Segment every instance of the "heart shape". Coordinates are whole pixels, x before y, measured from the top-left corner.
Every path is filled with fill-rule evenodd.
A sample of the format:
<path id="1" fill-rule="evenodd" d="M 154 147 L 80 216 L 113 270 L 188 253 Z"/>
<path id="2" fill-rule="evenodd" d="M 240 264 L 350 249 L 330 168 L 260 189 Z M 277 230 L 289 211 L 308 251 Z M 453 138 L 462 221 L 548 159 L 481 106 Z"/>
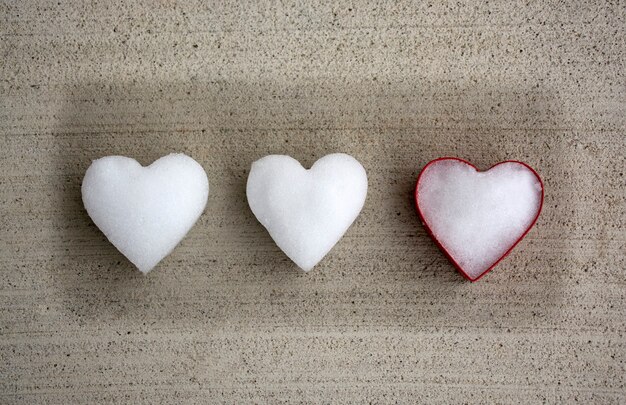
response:
<path id="1" fill-rule="evenodd" d="M 418 178 L 415 191 L 415 201 L 420 218 L 430 235 L 462 274 L 471 281 L 476 281 L 491 270 L 522 240 L 538 219 L 543 203 L 543 184 L 538 174 L 527 164 L 517 161 L 506 161 L 498 163 L 485 172 L 481 172 L 469 162 L 456 158 L 446 157 L 430 161 L 421 172 Z"/>
<path id="2" fill-rule="evenodd" d="M 367 192 L 367 175 L 362 165 L 350 155 L 339 153 L 328 155 L 320 159 L 307 171 L 298 161 L 288 156 L 280 155 L 269 155 L 253 163 L 247 182 L 247 197 L 251 210 L 259 221 L 267 230 L 280 249 L 304 271 L 309 271 L 326 255 L 339 240 L 357 217 L 364 204 Z"/>
<path id="3" fill-rule="evenodd" d="M 142 167 L 136 160 L 121 156 L 109 156 L 93 161 L 86 173 L 82 185 L 82 197 L 85 208 L 93 221 L 115 247 L 131 261 L 141 272 L 146 273 L 155 267 L 158 262 L 168 255 L 190 230 L 205 208 L 208 197 L 209 187 L 207 176 L 202 166 L 193 159 L 183 154 L 170 154 L 157 160 L 147 167 Z"/>

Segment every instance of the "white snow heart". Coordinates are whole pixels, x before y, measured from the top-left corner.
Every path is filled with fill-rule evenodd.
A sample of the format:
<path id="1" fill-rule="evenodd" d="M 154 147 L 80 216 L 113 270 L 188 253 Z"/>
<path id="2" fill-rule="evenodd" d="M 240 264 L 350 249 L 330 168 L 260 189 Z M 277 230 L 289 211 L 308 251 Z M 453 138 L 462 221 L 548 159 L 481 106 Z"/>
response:
<path id="1" fill-rule="evenodd" d="M 109 156 L 93 161 L 86 173 L 82 185 L 82 197 L 85 208 L 93 221 L 113 245 L 133 263 L 141 272 L 146 273 L 151 270 L 178 245 L 202 213 L 207 203 L 209 188 L 208 180 L 204 168 L 193 159 L 183 154 L 170 154 L 157 160 L 147 167 L 142 167 L 136 160 L 121 156 Z"/>
<path id="2" fill-rule="evenodd" d="M 280 249 L 304 271 L 309 271 L 328 253 L 344 234 L 359 214 L 365 202 L 368 184 L 365 170 L 361 164 L 351 156 L 343 153 L 334 153 L 321 158 L 307 171 L 298 161 L 288 156 L 280 155 L 269 155 L 253 163 L 247 182 L 247 197 L 251 210 L 259 221 L 267 230 Z"/>
<path id="3" fill-rule="evenodd" d="M 421 172 L 417 183 L 415 195 L 419 215 L 432 236 L 461 272 L 471 281 L 476 281 L 493 268 L 503 257 L 507 255 L 526 234 L 535 223 L 541 210 L 543 199 L 543 185 L 537 173 L 525 163 L 514 161 L 500 162 L 485 172 L 480 172 L 470 163 L 457 158 L 440 158 L 429 163 Z"/>

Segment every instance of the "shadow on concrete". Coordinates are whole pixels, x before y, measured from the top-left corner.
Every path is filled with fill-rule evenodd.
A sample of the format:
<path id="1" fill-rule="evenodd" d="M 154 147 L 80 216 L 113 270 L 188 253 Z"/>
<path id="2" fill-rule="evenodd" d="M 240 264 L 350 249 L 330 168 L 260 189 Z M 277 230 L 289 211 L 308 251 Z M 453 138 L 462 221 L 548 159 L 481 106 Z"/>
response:
<path id="1" fill-rule="evenodd" d="M 67 248 L 51 262 L 58 287 L 65 291 L 66 306 L 79 323 L 126 325 L 128 320 L 164 327 L 183 326 L 189 322 L 209 327 L 246 326 L 302 327 L 347 325 L 362 326 L 467 326 L 485 315 L 483 307 L 497 301 L 502 312 L 517 311 L 518 317 L 530 317 L 536 302 L 548 308 L 561 302 L 558 276 L 548 278 L 545 290 L 534 289 L 530 297 L 512 293 L 546 271 L 536 245 L 532 253 L 525 242 L 483 281 L 472 285 L 463 279 L 430 240 L 414 212 L 413 190 L 418 172 L 429 160 L 446 155 L 463 157 L 484 169 L 503 159 L 521 159 L 536 167 L 546 180 L 547 202 L 542 218 L 528 239 L 540 240 L 545 220 L 558 221 L 550 194 L 551 171 L 561 170 L 558 158 L 547 163 L 535 154 L 544 147 L 536 144 L 541 131 L 558 126 L 555 101 L 545 94 L 525 89 L 471 89 L 443 88 L 427 93 L 406 83 L 318 84 L 211 82 L 150 84 L 86 83 L 68 87 L 60 123 L 55 135 L 63 151 L 57 166 L 67 181 L 62 196 L 66 222 L 61 242 Z M 132 157 L 145 165 L 170 152 L 185 152 L 203 165 L 210 179 L 210 196 L 206 211 L 187 237 L 154 271 L 144 277 L 112 246 L 90 220 L 83 207 L 80 192 L 82 177 L 92 159 L 117 154 Z M 267 154 L 289 154 L 308 166 L 324 154 L 340 151 L 352 154 L 367 168 L 369 180 L 369 195 L 361 215 L 331 253 L 310 274 L 301 273 L 276 246 L 250 212 L 244 192 L 250 163 Z"/>

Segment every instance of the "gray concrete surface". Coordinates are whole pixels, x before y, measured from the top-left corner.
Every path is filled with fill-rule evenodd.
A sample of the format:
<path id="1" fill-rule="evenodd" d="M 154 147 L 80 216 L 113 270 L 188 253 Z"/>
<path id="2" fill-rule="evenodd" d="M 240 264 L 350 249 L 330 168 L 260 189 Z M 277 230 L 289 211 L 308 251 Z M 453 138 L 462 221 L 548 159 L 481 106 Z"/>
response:
<path id="1" fill-rule="evenodd" d="M 317 3 L 168 1 L 2 1 L 0 5 L 0 403 L 367 403 L 626 403 L 626 3 L 596 1 L 487 1 Z M 442 154 L 463 157 L 484 168 L 504 159 L 522 159 L 537 169 L 546 183 L 545 209 L 535 229 L 497 269 L 477 284 L 466 283 L 436 248 L 417 220 L 411 194 L 420 167 Z M 80 197 L 80 181 L 91 160 L 111 153 L 131 156 L 146 164 L 171 151 L 185 152 L 205 166 L 212 185 L 207 211 L 173 254 L 148 276 L 142 276 L 110 245 L 85 214 Z M 277 248 L 247 208 L 244 186 L 251 161 L 270 153 L 288 154 L 309 165 L 324 154 L 337 151 L 349 152 L 363 163 L 371 180 L 368 198 L 361 216 L 325 260 L 309 274 L 300 273 Z"/>

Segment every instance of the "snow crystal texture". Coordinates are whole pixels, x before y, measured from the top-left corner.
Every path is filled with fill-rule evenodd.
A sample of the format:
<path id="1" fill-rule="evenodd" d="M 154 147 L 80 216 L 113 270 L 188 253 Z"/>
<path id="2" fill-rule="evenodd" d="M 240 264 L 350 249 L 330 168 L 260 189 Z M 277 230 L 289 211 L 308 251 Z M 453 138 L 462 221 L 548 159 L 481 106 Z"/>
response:
<path id="1" fill-rule="evenodd" d="M 445 159 L 434 162 L 425 168 L 419 179 L 417 191 L 417 203 L 423 219 L 435 237 L 471 279 L 476 279 L 487 270 L 508 251 L 532 224 L 540 209 L 542 194 L 541 184 L 535 173 L 523 164 L 515 162 L 507 162 L 497 165 L 485 172 L 479 172 L 470 165 L 454 159 Z"/>

